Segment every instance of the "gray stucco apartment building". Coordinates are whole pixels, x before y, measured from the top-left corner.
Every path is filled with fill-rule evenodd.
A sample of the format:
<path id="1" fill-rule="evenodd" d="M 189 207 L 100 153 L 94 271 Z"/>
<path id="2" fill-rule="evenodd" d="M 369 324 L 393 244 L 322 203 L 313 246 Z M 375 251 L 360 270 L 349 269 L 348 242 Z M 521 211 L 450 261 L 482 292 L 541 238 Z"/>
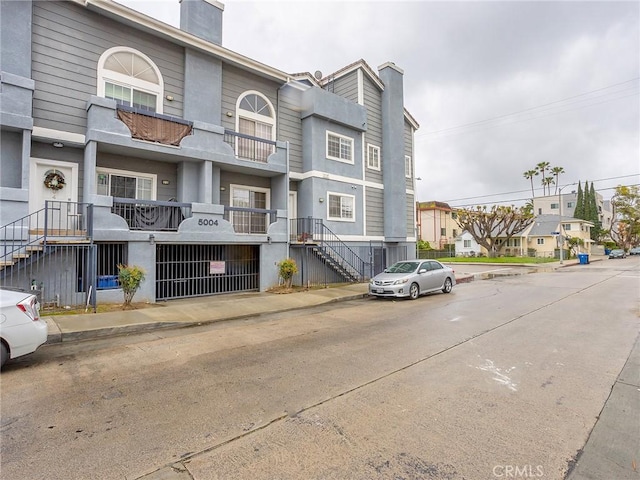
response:
<path id="1" fill-rule="evenodd" d="M 389 62 L 374 70 L 362 59 L 329 75 L 286 73 L 224 48 L 221 44 L 224 5 L 214 0 L 181 0 L 179 29 L 107 0 L 33 1 L 2 1 L 1 5 L 0 98 L 1 147 L 0 152 L 0 241 L 3 245 L 0 284 L 41 291 L 44 302 L 82 303 L 93 294 L 98 302 L 122 300 L 116 279 L 118 263 L 143 267 L 147 277 L 135 299 L 150 301 L 240 291 L 263 291 L 278 283 L 277 262 L 292 256 L 307 269 L 297 275 L 297 283 L 352 281 L 362 281 L 395 260 L 415 256 L 414 133 L 419 126 L 403 105 L 403 70 Z"/>

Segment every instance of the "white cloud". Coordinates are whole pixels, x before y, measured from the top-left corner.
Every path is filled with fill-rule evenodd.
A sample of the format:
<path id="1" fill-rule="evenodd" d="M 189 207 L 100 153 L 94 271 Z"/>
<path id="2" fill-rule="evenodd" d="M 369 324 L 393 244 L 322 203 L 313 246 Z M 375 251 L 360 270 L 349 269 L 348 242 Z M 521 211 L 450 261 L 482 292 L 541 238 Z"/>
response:
<path id="1" fill-rule="evenodd" d="M 223 46 L 290 73 L 321 70 L 325 75 L 363 57 L 374 68 L 390 60 L 405 71 L 405 105 L 422 126 L 416 137 L 416 157 L 419 200 L 446 200 L 524 190 L 524 193 L 492 198 L 508 200 L 525 196 L 530 184 L 521 174 L 543 160 L 566 169 L 560 183 L 601 179 L 640 172 L 640 110 L 639 106 L 640 48 L 640 6 L 639 2 L 556 1 L 534 2 L 432 2 L 424 1 L 380 2 L 256 1 L 230 0 L 225 2 Z M 121 1 L 177 27 L 179 9 L 177 0 Z M 609 182 L 596 182 L 596 188 L 606 188 L 621 183 L 640 183 L 640 175 Z M 502 116 L 504 118 L 431 135 L 427 133 Z M 636 78 L 633 82 L 606 88 Z"/>

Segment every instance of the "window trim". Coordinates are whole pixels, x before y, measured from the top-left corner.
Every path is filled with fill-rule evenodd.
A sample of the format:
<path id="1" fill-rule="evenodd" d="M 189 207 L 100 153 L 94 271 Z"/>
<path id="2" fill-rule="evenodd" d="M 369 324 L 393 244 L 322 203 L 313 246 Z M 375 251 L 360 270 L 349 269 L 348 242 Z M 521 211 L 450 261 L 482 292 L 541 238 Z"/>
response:
<path id="1" fill-rule="evenodd" d="M 157 174 L 148 173 L 131 171 L 100 167 L 96 167 L 96 175 L 95 179 L 96 191 L 96 195 L 105 196 L 98 193 L 98 174 L 105 173 L 110 176 L 113 175 L 124 176 L 132 178 L 144 178 L 151 179 L 152 183 L 151 190 L 151 201 L 157 200 Z M 111 180 L 109 180 L 109 193 L 107 196 L 112 197 L 111 193 Z M 136 198 L 136 200 L 146 200 L 144 199 L 140 199 Z M 136 195 L 137 193 L 137 184 L 136 186 Z"/>
<path id="2" fill-rule="evenodd" d="M 237 99 L 235 109 L 236 113 L 235 128 L 236 132 L 240 132 L 240 121 L 241 117 L 247 120 L 263 123 L 271 126 L 271 138 L 265 139 L 267 140 L 276 141 L 276 125 L 275 110 L 273 104 L 265 95 L 258 91 L 254 90 L 247 90 L 240 94 Z M 272 116 L 268 116 L 253 112 L 240 108 L 240 105 L 243 99 L 250 95 L 255 95 L 261 98 L 266 102 L 270 109 Z"/>
<path id="3" fill-rule="evenodd" d="M 163 114 L 164 82 L 161 72 L 153 60 L 143 53 L 135 49 L 124 46 L 113 47 L 103 52 L 98 61 L 97 68 L 97 96 L 105 98 L 105 83 L 108 81 L 113 84 L 127 87 L 146 93 L 152 94 L 156 96 L 156 113 Z M 139 79 L 104 68 L 107 59 L 116 53 L 126 52 L 140 57 L 148 63 L 153 69 L 159 81 L 158 84 Z"/>
<path id="4" fill-rule="evenodd" d="M 367 143 L 367 168 L 378 171 L 382 170 L 381 169 L 381 162 L 380 147 L 371 143 Z M 372 163 L 370 154 L 372 150 L 377 153 L 377 166 Z"/>
<path id="5" fill-rule="evenodd" d="M 349 164 L 355 164 L 355 147 L 354 149 L 355 143 L 352 137 L 345 136 L 332 131 L 326 130 L 325 153 L 327 159 Z M 347 160 L 329 155 L 329 137 L 332 136 L 339 138 L 341 140 L 345 140 L 349 142 L 350 146 L 350 152 L 351 160 Z"/>
<path id="6" fill-rule="evenodd" d="M 412 178 L 413 174 L 413 166 L 412 157 L 409 155 L 405 155 L 405 178 Z"/>
<path id="7" fill-rule="evenodd" d="M 544 243 L 544 238 L 537 238 L 537 245 L 544 245 L 545 241 Z"/>
<path id="8" fill-rule="evenodd" d="M 352 195 L 343 193 L 327 191 L 327 220 L 334 221 L 354 223 L 356 222 L 356 199 L 355 195 Z M 330 196 L 336 196 L 342 198 L 344 197 L 352 199 L 352 206 L 353 204 L 352 213 L 353 213 L 352 218 L 336 217 L 332 217 L 330 214 L 330 203 L 331 205 Z M 341 203 L 341 212 L 342 210 L 342 201 Z"/>

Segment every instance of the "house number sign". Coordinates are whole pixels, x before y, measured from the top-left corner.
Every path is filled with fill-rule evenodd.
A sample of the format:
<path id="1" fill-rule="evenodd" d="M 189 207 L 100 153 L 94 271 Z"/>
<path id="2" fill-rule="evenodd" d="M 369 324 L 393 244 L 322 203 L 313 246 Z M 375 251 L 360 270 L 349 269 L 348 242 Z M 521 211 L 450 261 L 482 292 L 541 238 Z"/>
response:
<path id="1" fill-rule="evenodd" d="M 218 226 L 218 220 L 208 219 L 198 219 L 198 225 L 203 226 Z"/>

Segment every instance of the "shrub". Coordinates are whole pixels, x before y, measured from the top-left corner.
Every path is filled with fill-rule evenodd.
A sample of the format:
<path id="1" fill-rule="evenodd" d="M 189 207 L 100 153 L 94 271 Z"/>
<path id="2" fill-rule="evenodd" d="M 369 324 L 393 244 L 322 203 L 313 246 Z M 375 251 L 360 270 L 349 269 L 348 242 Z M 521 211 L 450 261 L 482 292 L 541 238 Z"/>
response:
<path id="1" fill-rule="evenodd" d="M 139 267 L 118 264 L 118 276 L 119 282 L 124 294 L 124 306 L 125 308 L 129 307 L 135 294 L 136 293 L 145 277 L 145 272 Z"/>
<path id="2" fill-rule="evenodd" d="M 288 258 L 278 263 L 279 275 L 283 280 L 288 288 L 291 287 L 293 275 L 295 275 L 298 271 L 297 265 L 294 259 Z"/>

